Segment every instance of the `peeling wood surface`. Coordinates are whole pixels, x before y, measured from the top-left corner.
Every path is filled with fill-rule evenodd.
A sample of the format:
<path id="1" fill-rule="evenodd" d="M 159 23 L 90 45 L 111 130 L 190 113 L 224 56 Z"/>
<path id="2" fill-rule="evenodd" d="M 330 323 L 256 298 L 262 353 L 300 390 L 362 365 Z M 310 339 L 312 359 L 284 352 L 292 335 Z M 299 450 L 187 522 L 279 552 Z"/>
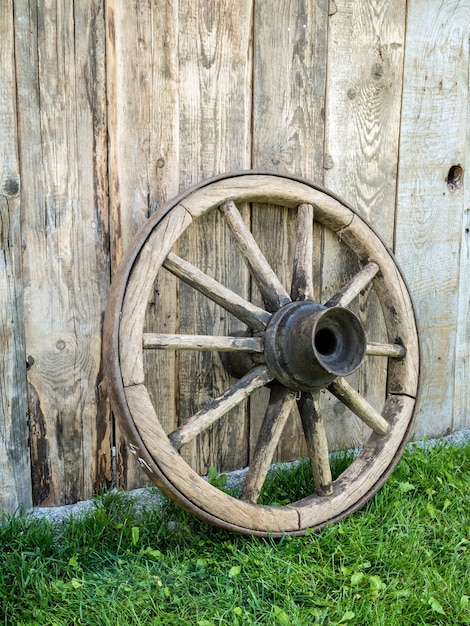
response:
<path id="1" fill-rule="evenodd" d="M 469 131 L 469 61 L 470 1 L 313 0 L 268 2 L 195 0 L 46 2 L 7 0 L 0 17 L 0 45 L 3 83 L 0 95 L 0 476 L 0 505 L 13 510 L 20 504 L 62 504 L 89 497 L 95 489 L 113 480 L 129 489 L 147 482 L 110 414 L 101 363 L 101 328 L 110 277 L 145 219 L 190 185 L 224 171 L 261 168 L 300 175 L 325 185 L 352 205 L 394 249 L 414 297 L 422 340 L 424 387 L 414 437 L 431 436 L 470 427 L 470 347 Z M 145 349 L 142 359 L 146 385 L 167 434 L 234 384 L 216 353 Z M 226 335 L 245 328 L 241 322 L 163 268 L 148 291 L 144 333 Z M 262 300 L 218 211 L 199 218 L 208 200 L 202 193 L 186 211 L 195 219 L 172 251 L 258 307 Z M 253 454 L 270 392 L 260 390 L 182 451 L 187 461 L 200 473 L 213 464 L 221 470 L 244 466 Z M 241 203 L 236 206 L 288 294 L 295 253 L 296 208 Z M 315 223 L 314 204 L 312 273 L 314 295 L 324 303 L 361 270 L 361 264 L 346 251 L 348 229 L 335 234 Z M 369 431 L 335 396 L 320 393 L 329 446 L 358 445 Z M 393 346 L 397 338 L 386 336 L 375 290 L 381 288 L 380 272 L 357 296 L 351 306 L 366 325 L 368 343 Z M 384 401 L 386 356 L 369 356 L 359 373 L 347 379 L 379 412 Z M 296 407 L 286 422 L 274 459 L 288 459 L 307 454 Z"/>

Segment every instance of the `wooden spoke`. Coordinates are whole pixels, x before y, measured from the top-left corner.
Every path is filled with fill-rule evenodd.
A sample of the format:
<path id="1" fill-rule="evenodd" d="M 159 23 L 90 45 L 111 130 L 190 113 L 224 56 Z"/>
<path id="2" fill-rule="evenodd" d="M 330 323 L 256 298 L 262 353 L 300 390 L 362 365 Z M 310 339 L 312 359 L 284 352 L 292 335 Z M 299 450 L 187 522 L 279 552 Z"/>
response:
<path id="1" fill-rule="evenodd" d="M 324 423 L 320 410 L 320 406 L 319 393 L 310 394 L 304 392 L 297 402 L 307 445 L 307 449 L 311 464 L 313 478 L 315 485 L 316 493 L 321 496 L 331 495 L 333 491 L 332 476 L 329 461 L 329 456 L 328 445 Z"/>
<path id="2" fill-rule="evenodd" d="M 186 423 L 167 435 L 174 448 L 177 450 L 213 425 L 231 409 L 237 405 L 250 395 L 258 388 L 263 386 L 273 380 L 273 377 L 266 366 L 259 366 L 254 368 L 223 394 L 217 398 L 213 400 L 202 409 L 188 419 Z"/>
<path id="3" fill-rule="evenodd" d="M 231 313 L 249 327 L 255 330 L 264 330 L 269 322 L 272 314 L 254 305 L 218 282 L 197 268 L 187 261 L 170 252 L 163 264 L 165 268 L 182 280 L 187 284 L 196 289 Z"/>
<path id="4" fill-rule="evenodd" d="M 264 256 L 249 229 L 245 223 L 233 201 L 228 201 L 220 206 L 219 209 L 223 216 L 232 233 L 236 243 L 252 275 L 259 287 L 263 301 L 268 311 L 274 312 L 284 305 L 291 301 L 289 296 L 281 283 Z"/>
<path id="5" fill-rule="evenodd" d="M 172 334 L 143 333 L 143 349 L 180 350 L 211 351 L 228 352 L 241 351 L 239 352 L 262 353 L 264 350 L 264 337 L 248 337 L 226 336 Z"/>
<path id="6" fill-rule="evenodd" d="M 380 435 L 384 435 L 388 433 L 390 429 L 389 423 L 356 391 L 347 383 L 345 379 L 338 377 L 327 388 L 348 408 L 360 419 L 370 427 L 375 432 Z"/>
<path id="7" fill-rule="evenodd" d="M 313 276 L 313 225 L 314 209 L 312 205 L 308 204 L 302 204 L 298 206 L 297 215 L 297 229 L 291 292 L 291 297 L 293 301 L 309 299 L 314 299 Z"/>
<path id="8" fill-rule="evenodd" d="M 382 356 L 394 358 L 404 358 L 406 354 L 406 349 L 401 345 L 395 344 L 371 343 L 367 343 L 366 354 L 370 356 Z"/>
<path id="9" fill-rule="evenodd" d="M 257 441 L 254 453 L 241 494 L 241 499 L 248 502 L 256 503 L 272 461 L 273 456 L 288 417 L 294 405 L 296 394 L 280 385 L 274 385 L 271 390 L 270 399 Z"/>
<path id="10" fill-rule="evenodd" d="M 350 282 L 346 285 L 338 292 L 325 304 L 327 307 L 338 306 L 346 307 L 375 276 L 379 271 L 379 267 L 375 262 L 371 262 L 366 265 L 352 278 Z"/>

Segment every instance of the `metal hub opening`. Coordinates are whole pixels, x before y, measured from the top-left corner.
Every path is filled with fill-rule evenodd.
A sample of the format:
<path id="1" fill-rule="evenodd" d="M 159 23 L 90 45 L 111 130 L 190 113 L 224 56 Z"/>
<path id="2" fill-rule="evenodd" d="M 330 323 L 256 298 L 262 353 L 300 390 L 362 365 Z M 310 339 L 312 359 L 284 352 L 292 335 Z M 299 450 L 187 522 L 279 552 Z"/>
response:
<path id="1" fill-rule="evenodd" d="M 337 350 L 338 340 L 335 334 L 331 329 L 327 328 L 323 328 L 318 331 L 315 335 L 314 340 L 314 344 L 316 349 L 318 353 L 324 356 L 330 356 Z"/>

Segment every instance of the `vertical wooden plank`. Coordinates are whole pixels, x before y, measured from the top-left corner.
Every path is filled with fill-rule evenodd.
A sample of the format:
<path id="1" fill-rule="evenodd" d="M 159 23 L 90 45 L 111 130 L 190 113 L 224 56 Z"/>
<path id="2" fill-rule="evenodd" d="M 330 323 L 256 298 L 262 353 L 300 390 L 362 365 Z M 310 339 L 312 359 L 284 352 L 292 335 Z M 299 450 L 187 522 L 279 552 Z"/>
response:
<path id="1" fill-rule="evenodd" d="M 407 279 L 416 304 L 423 352 L 422 393 L 415 433 L 416 437 L 441 435 L 453 428 L 455 393 L 465 393 L 462 379 L 456 384 L 455 369 L 457 325 L 460 339 L 465 336 L 465 301 L 469 278 L 459 273 L 459 254 L 462 243 L 462 218 L 468 209 L 463 192 L 451 193 L 446 181 L 450 166 L 459 164 L 465 169 L 467 150 L 468 91 L 470 2 L 453 0 L 417 0 L 408 5 L 406 46 L 400 151 L 396 241 L 396 252 Z M 461 304 L 459 320 L 459 279 L 467 285 L 461 287 Z M 465 268 L 466 263 L 463 255 L 461 268 Z M 468 390 L 468 378 L 464 384 Z"/>
<path id="2" fill-rule="evenodd" d="M 216 3 L 205 0 L 192 1 L 184 0 L 179 3 L 179 22 L 183 24 L 178 41 L 180 122 L 179 130 L 181 183 L 184 187 L 222 172 L 248 168 L 250 164 L 251 144 L 251 40 L 252 0 L 245 0 L 235 3 L 226 0 Z M 242 296 L 248 297 L 249 280 L 246 268 L 220 215 L 216 211 L 192 225 L 180 242 L 178 253 Z M 188 445 L 181 452 L 191 466 L 201 473 L 205 473 L 210 465 L 215 465 L 220 470 L 229 470 L 246 465 L 247 417 L 245 404 L 234 409 L 209 432 L 199 436 L 193 445 Z M 235 382 L 226 372 L 217 353 L 179 353 L 176 358 L 179 375 L 177 392 L 178 414 L 183 421 L 209 400 L 224 391 Z M 229 334 L 242 328 L 241 324 L 217 306 L 181 284 L 179 295 L 178 329 L 183 333 Z M 246 209 L 240 207 L 246 216 Z"/>
<path id="3" fill-rule="evenodd" d="M 468 279 L 470 273 L 470 175 L 466 168 L 464 178 L 464 188 L 456 191 L 464 194 L 464 214 L 461 239 L 459 285 L 459 298 L 457 320 L 455 369 L 454 410 L 453 430 L 456 431 L 470 428 L 470 387 L 469 383 L 470 377 L 470 283 Z M 466 151 L 468 155 L 470 150 L 470 105 L 467 120 L 467 147 Z"/>
<path id="4" fill-rule="evenodd" d="M 178 193 L 180 188 L 178 172 L 179 155 L 178 134 L 178 95 L 177 91 L 178 73 L 177 60 L 178 22 L 177 1 L 165 0 L 157 4 L 151 1 L 123 3 L 110 0 L 106 6 L 107 38 L 107 68 L 110 146 L 110 192 L 112 223 L 111 240 L 112 244 L 113 266 L 117 265 L 139 227 L 158 207 Z"/>
<path id="5" fill-rule="evenodd" d="M 114 263 L 118 262 L 136 230 L 158 206 L 192 184 L 220 172 L 249 167 L 250 90 L 251 68 L 250 61 L 251 1 L 246 0 L 233 6 L 208 2 L 189 3 L 168 1 L 157 4 L 150 2 L 119 3 L 111 1 L 107 3 L 108 53 L 108 89 L 110 105 L 110 162 L 113 256 Z M 190 357 L 198 377 L 184 356 L 149 351 L 145 356 L 149 391 L 165 430 L 173 430 L 178 415 L 189 416 L 195 399 L 209 399 L 230 383 L 216 354 L 212 364 Z M 227 317 L 163 270 L 158 276 L 147 314 L 146 330 L 156 332 L 196 332 L 202 323 L 205 332 L 223 333 L 229 327 Z M 223 226 L 219 227 L 215 216 L 202 220 L 180 244 L 179 252 L 207 271 L 215 270 L 217 278 L 238 290 L 244 283 L 242 265 Z M 185 451 L 188 459 L 200 472 L 223 457 L 225 465 L 233 465 L 232 457 L 243 447 L 244 419 L 242 415 L 241 433 L 237 433 L 238 419 L 225 420 L 225 429 L 198 442 L 199 450 Z M 126 446 L 118 427 L 116 433 L 120 485 L 130 487 L 142 484 L 143 478 L 133 462 L 127 464 Z M 181 367 L 183 371 L 180 378 L 176 374 Z M 199 464 L 197 455 L 205 459 Z"/>
<path id="6" fill-rule="evenodd" d="M 375 228 L 390 246 L 394 242 L 396 177 L 397 170 L 406 11 L 406 2 L 402 0 L 391 3 L 384 0 L 371 0 L 360 2 L 349 0 L 337 0 L 329 18 L 328 47 L 328 66 L 325 147 L 325 186 L 344 198 Z M 326 231 L 322 282 L 323 286 L 322 301 L 326 300 L 342 286 L 359 268 L 357 260 L 345 250 L 336 236 Z M 327 427 L 330 444 L 333 448 L 360 445 L 370 431 L 337 400 L 324 393 L 323 406 L 328 415 Z M 386 363 L 384 358 L 369 357 L 349 381 L 380 411 L 385 397 Z M 387 341 L 380 305 L 370 285 L 354 302 L 352 308 L 362 318 L 369 341 Z"/>
<path id="7" fill-rule="evenodd" d="M 78 3 L 32 2 L 16 0 L 15 16 L 21 164 L 26 354 L 30 367 L 28 371 L 33 473 L 33 499 L 35 504 L 63 504 L 89 497 L 95 487 L 110 480 L 109 419 L 101 384 L 100 331 L 108 280 L 108 250 L 106 124 L 106 105 L 104 75 L 104 22 L 101 3 L 93 0 Z"/>
<path id="8" fill-rule="evenodd" d="M 13 14 L 12 1 L 8 0 L 3 7 L 0 17 L 0 58 L 2 62 L 2 87 L 0 91 L 0 510 L 11 514 L 20 507 L 31 507 L 31 473 L 28 440 L 29 436 L 27 406 L 26 362 L 24 342 L 21 265 L 20 198 L 20 181 L 17 142 L 16 90 Z"/>
<path id="9" fill-rule="evenodd" d="M 114 270 L 138 229 L 151 213 L 180 191 L 179 171 L 178 80 L 178 2 L 171 0 L 156 3 L 151 1 L 122 3 L 109 0 L 106 11 L 107 33 L 107 71 L 109 110 L 111 232 L 112 266 Z M 174 370 L 174 354 L 149 351 L 145 355 L 148 389 L 159 410 L 163 425 L 169 432 L 175 427 Z M 157 278 L 147 312 L 146 329 L 150 332 L 176 332 L 176 280 L 166 272 L 161 272 Z M 148 480 L 137 464 L 127 455 L 127 444 L 117 423 L 115 434 L 117 457 L 118 483 L 121 487 L 132 488 L 146 484 Z"/>
<path id="10" fill-rule="evenodd" d="M 470 59 L 467 57 L 467 81 L 462 87 L 467 94 L 467 124 L 465 158 L 465 163 L 461 163 L 462 172 L 455 172 L 460 178 L 454 182 L 448 181 L 448 191 L 456 194 L 463 195 L 463 216 L 461 234 L 459 285 L 459 295 L 457 321 L 455 370 L 454 411 L 453 430 L 457 431 L 470 428 L 470 284 L 468 278 L 470 274 L 470 173 L 469 169 L 470 141 Z"/>
<path id="11" fill-rule="evenodd" d="M 343 197 L 370 223 L 374 226 L 388 245 L 393 246 L 394 215 L 400 122 L 406 11 L 406 2 L 402 0 L 391 3 L 384 0 L 370 0 L 358 2 L 351 0 L 336 0 L 336 10 L 329 18 L 329 40 L 325 153 L 325 185 Z"/>
<path id="12" fill-rule="evenodd" d="M 321 183 L 323 176 L 323 157 L 328 5 L 327 1 L 303 0 L 299 2 L 283 0 L 276 3 L 275 11 L 269 2 L 255 3 L 254 32 L 253 136 L 253 167 L 296 174 Z M 253 208 L 252 227 L 254 236 L 279 277 L 289 291 L 293 259 L 293 247 L 295 228 L 295 213 L 284 209 L 263 206 Z M 295 409 L 287 423 L 278 448 L 278 459 L 290 460 L 306 454 L 299 417 Z M 265 397 L 258 403 L 254 397 L 252 404 L 251 447 L 255 444 L 264 411 Z"/>
<path id="13" fill-rule="evenodd" d="M 323 164 L 324 116 L 326 69 L 327 22 L 328 2 L 307 0 L 300 1 L 284 0 L 277 3 L 275 12 L 270 2 L 258 2 L 255 7 L 254 73 L 253 96 L 253 167 L 300 175 L 312 180 L 321 181 Z"/>

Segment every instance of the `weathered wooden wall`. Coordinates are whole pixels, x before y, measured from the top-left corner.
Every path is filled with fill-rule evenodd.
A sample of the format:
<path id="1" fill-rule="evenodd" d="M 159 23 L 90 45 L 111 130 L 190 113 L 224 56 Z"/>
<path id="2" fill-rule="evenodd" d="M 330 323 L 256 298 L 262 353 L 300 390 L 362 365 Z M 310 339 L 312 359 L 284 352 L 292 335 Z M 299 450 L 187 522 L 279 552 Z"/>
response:
<path id="1" fill-rule="evenodd" d="M 103 382 L 100 334 L 110 278 L 141 223 L 164 202 L 197 181 L 229 170 L 263 168 L 300 175 L 325 185 L 355 206 L 396 252 L 415 300 L 423 347 L 423 390 L 414 436 L 435 436 L 470 426 L 470 183 L 466 169 L 470 143 L 469 70 L 470 0 L 278 0 L 275 11 L 269 0 L 114 0 L 52 1 L 4 0 L 0 14 L 0 304 L 0 507 L 12 510 L 22 504 L 62 504 L 89 497 L 98 486 L 114 481 L 126 488 L 142 485 L 145 479 L 128 455 L 124 439 L 111 417 Z M 146 354 L 149 378 L 159 379 L 158 403 L 172 428 L 177 414 L 190 414 L 228 382 L 218 358 L 152 353 Z M 162 271 L 148 307 L 147 326 L 167 332 L 194 330 L 223 333 L 234 329 L 213 305 L 196 310 L 199 298 Z M 200 472 L 212 464 L 229 469 L 246 464 L 260 423 L 259 397 L 246 408 L 240 408 L 218 429 L 197 441 L 185 454 Z M 248 277 L 228 235 L 208 216 L 179 242 L 179 252 L 242 294 L 250 289 Z M 293 230 L 287 211 L 255 206 L 242 208 L 261 247 L 283 280 L 293 252 L 286 238 L 271 236 L 275 229 Z M 323 300 L 354 270 L 329 233 L 317 230 L 317 296 Z M 340 445 L 344 425 L 351 445 L 360 442 L 364 429 L 331 398 L 323 398 L 331 445 Z M 376 362 L 363 368 L 354 383 L 380 406 L 383 372 Z M 295 414 L 279 446 L 279 459 L 303 454 Z M 372 293 L 364 292 L 356 305 L 378 338 L 382 320 Z M 450 167 L 460 165 L 463 179 L 452 188 L 446 180 Z"/>
<path id="2" fill-rule="evenodd" d="M 14 37 L 12 4 L 8 2 L 0 22 L 0 57 L 2 64 L 0 99 L 0 385 L 0 506 L 5 506 L 11 511 L 22 505 L 27 506 L 31 504 L 31 476 L 29 459 L 27 411 L 27 393 L 22 294 L 20 211 L 20 185 L 16 104 Z"/>

